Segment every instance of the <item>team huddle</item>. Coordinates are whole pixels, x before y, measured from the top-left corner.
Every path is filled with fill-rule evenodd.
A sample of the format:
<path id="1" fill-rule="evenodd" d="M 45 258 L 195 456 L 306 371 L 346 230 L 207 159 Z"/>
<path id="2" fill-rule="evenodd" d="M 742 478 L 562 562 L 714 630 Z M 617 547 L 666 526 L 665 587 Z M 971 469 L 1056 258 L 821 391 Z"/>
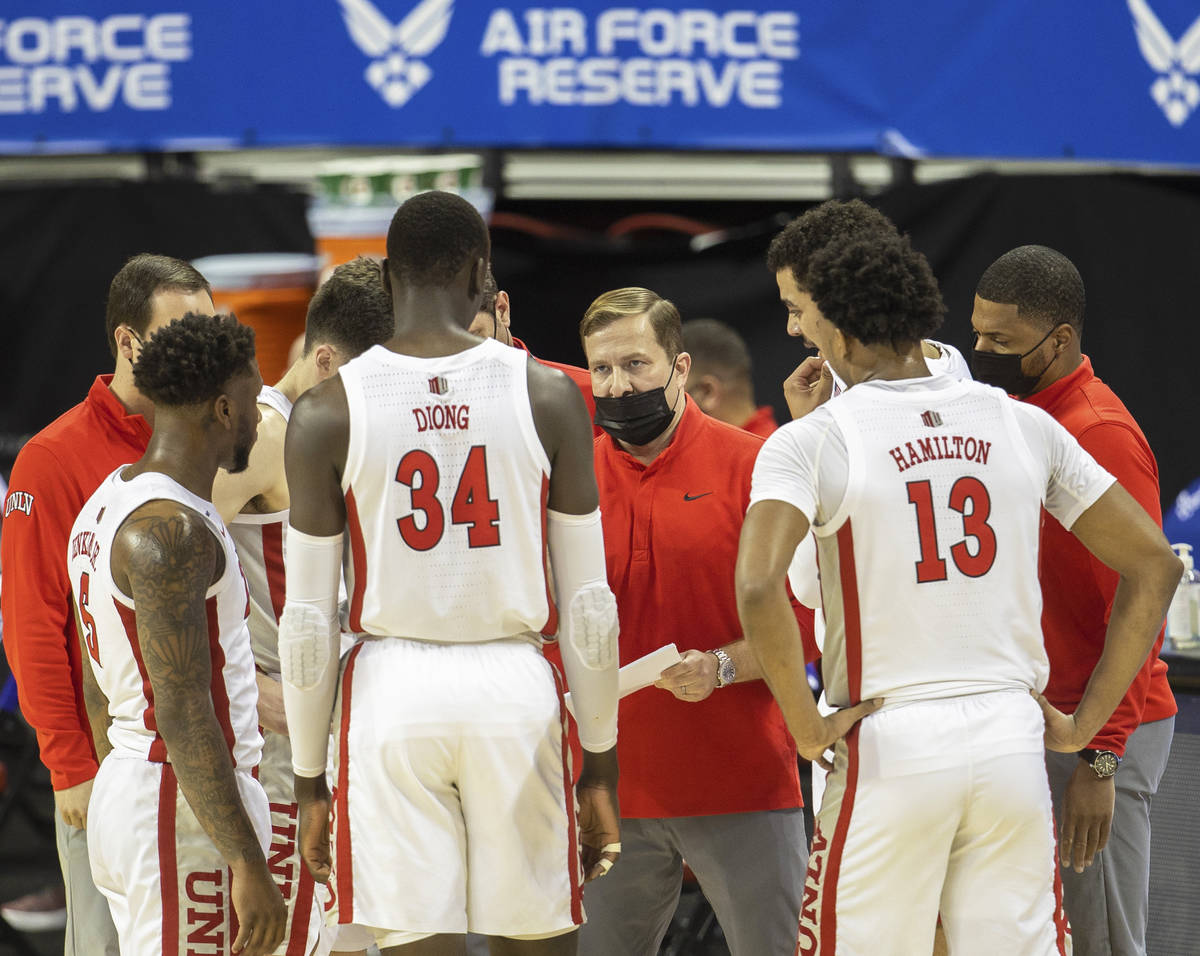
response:
<path id="1" fill-rule="evenodd" d="M 705 366 L 673 304 L 645 288 L 602 293 L 579 324 L 587 371 L 536 360 L 510 332 L 510 302 L 491 274 L 488 228 L 464 199 L 429 191 L 396 210 L 383 264 L 361 259 L 336 268 L 310 304 L 303 354 L 279 382 L 263 386 L 250 328 L 214 311 L 205 278 L 177 259 L 136 256 L 113 281 L 107 325 L 117 371 L 22 451 L 10 484 L 36 502 L 3 532 L 5 644 L 54 778 L 79 953 L 166 954 L 463 954 L 478 944 L 497 954 L 654 956 L 672 919 L 685 859 L 710 900 L 734 956 L 934 952 L 1030 954 L 1143 952 L 1149 823 L 1127 808 L 1123 789 L 1152 794 L 1165 763 L 1174 709 L 1159 656 L 1162 621 L 1182 568 L 1160 532 L 1156 467 L 1139 429 L 1079 351 L 1083 287 L 1068 260 L 1043 246 L 1022 247 L 998 259 L 979 282 L 971 362 L 933 338 L 945 311 L 930 265 L 885 218 L 860 202 L 823 204 L 787 226 L 767 254 L 793 334 L 817 350 L 784 385 L 794 421 L 772 432 L 745 396 L 736 421 L 715 419 L 727 346 Z M 804 834 L 796 753 L 828 771 L 812 834 Z M 671 663 L 623 698 L 617 670 L 667 646 Z M 818 704 L 805 669 L 817 660 L 825 693 Z"/>

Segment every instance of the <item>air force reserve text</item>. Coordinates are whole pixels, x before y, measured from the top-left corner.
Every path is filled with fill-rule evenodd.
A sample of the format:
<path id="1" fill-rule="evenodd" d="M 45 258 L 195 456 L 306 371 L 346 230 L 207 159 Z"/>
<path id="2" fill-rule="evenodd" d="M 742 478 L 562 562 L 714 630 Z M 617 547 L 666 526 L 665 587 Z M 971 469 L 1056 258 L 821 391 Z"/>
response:
<path id="1" fill-rule="evenodd" d="M 783 61 L 799 58 L 799 16 L 793 11 L 734 10 L 721 13 L 710 10 L 633 9 L 624 7 L 605 10 L 592 18 L 574 8 L 530 8 L 519 18 L 504 7 L 492 11 L 480 46 L 481 55 L 498 57 L 498 100 L 507 106 L 522 100 L 532 104 L 601 106 L 621 103 L 648 107 L 677 105 L 723 107 L 733 102 L 752 108 L 771 109 L 781 106 Z"/>

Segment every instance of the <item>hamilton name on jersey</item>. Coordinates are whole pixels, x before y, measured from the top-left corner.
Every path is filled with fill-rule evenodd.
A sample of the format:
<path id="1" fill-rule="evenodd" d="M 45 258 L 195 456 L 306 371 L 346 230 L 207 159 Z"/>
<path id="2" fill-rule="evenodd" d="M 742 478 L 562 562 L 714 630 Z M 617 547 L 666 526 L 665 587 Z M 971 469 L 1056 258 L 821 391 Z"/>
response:
<path id="1" fill-rule="evenodd" d="M 888 450 L 900 473 L 918 464 L 930 461 L 957 459 L 986 465 L 992 443 L 975 437 L 955 435 L 935 435 L 909 441 Z"/>

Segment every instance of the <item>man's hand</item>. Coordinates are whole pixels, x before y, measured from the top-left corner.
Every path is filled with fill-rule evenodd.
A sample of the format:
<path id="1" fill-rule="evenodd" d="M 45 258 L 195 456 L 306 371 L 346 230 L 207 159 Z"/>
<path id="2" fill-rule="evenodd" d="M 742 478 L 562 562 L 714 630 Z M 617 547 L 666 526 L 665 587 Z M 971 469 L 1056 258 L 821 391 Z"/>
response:
<path id="1" fill-rule="evenodd" d="M 697 702 L 706 699 L 716 687 L 718 670 L 716 658 L 710 653 L 692 649 L 683 652 L 681 661 L 663 671 L 654 686 L 670 691 L 677 699 L 689 702 Z"/>
<path id="2" fill-rule="evenodd" d="M 298 806 L 298 845 L 300 854 L 314 880 L 320 883 L 327 883 L 331 873 L 331 859 L 329 829 L 330 811 L 330 797 L 324 776 L 310 778 L 295 776 L 294 783 Z"/>
<path id="3" fill-rule="evenodd" d="M 620 821 L 617 793 L 615 789 L 602 784 L 586 784 L 581 781 L 577 789 L 578 815 L 580 830 L 580 850 L 585 882 L 604 876 L 620 856 Z"/>
<path id="4" fill-rule="evenodd" d="M 288 732 L 281 681 L 257 671 L 256 680 L 258 691 L 258 703 L 257 707 L 258 721 L 260 726 L 275 733 L 287 736 Z"/>
<path id="5" fill-rule="evenodd" d="M 839 740 L 846 735 L 855 724 L 864 717 L 878 710 L 883 704 L 883 698 L 876 698 L 842 710 L 821 718 L 821 734 L 819 738 L 807 741 L 803 745 L 797 739 L 797 749 L 802 757 L 818 764 L 828 771 L 832 769 L 832 764 L 824 758 L 825 751 L 831 748 Z"/>
<path id="6" fill-rule="evenodd" d="M 785 380 L 783 384 L 785 398 L 793 420 L 804 417 L 829 399 L 832 395 L 833 381 L 831 372 L 825 360 L 819 356 L 809 356 Z"/>
<path id="7" fill-rule="evenodd" d="M 88 806 L 94 782 L 94 778 L 77 785 L 53 792 L 56 810 L 62 819 L 67 825 L 81 829 L 86 829 Z"/>
<path id="8" fill-rule="evenodd" d="M 232 878 L 231 897 L 240 928 L 231 951 L 240 956 L 269 956 L 283 941 L 286 929 L 287 913 L 286 906 L 280 892 L 271 876 L 264 858 L 253 861 L 242 861 L 231 868 Z"/>
<path id="9" fill-rule="evenodd" d="M 1096 854 L 1107 845 L 1115 802 L 1115 777 L 1099 778 L 1086 762 L 1081 758 L 1068 783 L 1063 800 L 1062 823 L 1059 845 L 1061 862 L 1064 867 L 1072 866 L 1077 874 L 1093 863 Z"/>
<path id="10" fill-rule="evenodd" d="M 1031 691 L 1043 711 L 1045 723 L 1044 738 L 1046 749 L 1056 752 L 1071 753 L 1076 752 L 1086 747 L 1092 738 L 1090 734 L 1085 737 L 1077 727 L 1074 715 L 1065 714 L 1052 705 L 1043 695 Z"/>

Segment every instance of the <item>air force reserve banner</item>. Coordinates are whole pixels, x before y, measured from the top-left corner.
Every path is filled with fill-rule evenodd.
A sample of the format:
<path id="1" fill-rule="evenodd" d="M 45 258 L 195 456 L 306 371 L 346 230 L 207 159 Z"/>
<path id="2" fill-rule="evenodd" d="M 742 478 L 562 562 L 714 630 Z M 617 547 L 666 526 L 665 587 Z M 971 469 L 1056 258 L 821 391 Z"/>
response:
<path id="1" fill-rule="evenodd" d="M 553 5 L 523 0 L 295 0 L 286 3 L 192 0 L 7 0 L 0 8 L 0 152 L 87 151 L 333 144 L 844 150 L 918 156 L 1060 157 L 1200 165 L 1200 0 L 996 0 L 968 4 L 947 0 L 829 2 L 825 0 L 659 0 L 648 3 L 576 0 Z"/>

